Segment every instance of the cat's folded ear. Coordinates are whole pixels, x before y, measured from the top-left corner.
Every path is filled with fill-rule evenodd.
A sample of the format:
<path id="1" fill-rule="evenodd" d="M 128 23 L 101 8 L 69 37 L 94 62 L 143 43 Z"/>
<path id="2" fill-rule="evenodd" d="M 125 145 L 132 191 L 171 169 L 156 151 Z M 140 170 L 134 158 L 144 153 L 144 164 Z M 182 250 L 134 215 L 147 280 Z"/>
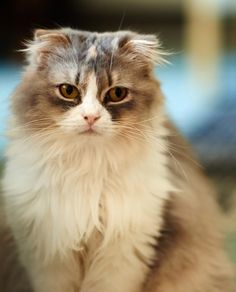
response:
<path id="1" fill-rule="evenodd" d="M 31 64 L 43 66 L 46 65 L 49 55 L 54 54 L 54 55 L 58 54 L 60 49 L 62 49 L 67 46 L 70 45 L 70 39 L 68 35 L 62 30 L 53 30 L 37 29 L 34 31 L 34 35 L 33 40 L 26 43 L 26 49 L 21 50 L 25 52 L 26 52 L 27 58 L 27 59 Z"/>
<path id="2" fill-rule="evenodd" d="M 34 32 L 34 40 L 37 41 L 43 41 L 47 40 L 55 43 L 68 44 L 69 40 L 68 35 L 66 35 L 65 30 L 59 30 L 53 29 L 49 30 L 45 29 L 36 29 Z"/>
<path id="3" fill-rule="evenodd" d="M 120 40 L 119 46 L 122 51 L 122 53 L 127 55 L 131 60 L 138 61 L 141 63 L 148 64 L 149 66 L 153 66 L 159 64 L 168 63 L 168 61 L 164 57 L 170 54 L 162 50 L 160 41 L 158 39 L 155 35 L 150 35 L 136 34 L 131 37 L 132 38 L 127 38 L 127 37 Z"/>

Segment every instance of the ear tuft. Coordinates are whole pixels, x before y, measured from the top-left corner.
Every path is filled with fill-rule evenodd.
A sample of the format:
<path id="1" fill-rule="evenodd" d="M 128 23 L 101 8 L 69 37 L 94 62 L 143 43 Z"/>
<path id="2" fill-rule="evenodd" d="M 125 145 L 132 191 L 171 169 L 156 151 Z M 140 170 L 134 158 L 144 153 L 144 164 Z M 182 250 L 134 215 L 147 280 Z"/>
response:
<path id="1" fill-rule="evenodd" d="M 52 30 L 40 29 L 36 29 L 34 33 L 34 40 L 37 41 L 48 41 L 55 44 L 57 43 L 58 44 L 60 43 L 65 45 L 70 44 L 70 40 L 67 34 L 62 30 Z"/>
<path id="2" fill-rule="evenodd" d="M 34 32 L 34 40 L 37 40 L 42 36 L 46 34 L 48 34 L 49 30 L 43 29 L 36 29 Z"/>
<path id="3" fill-rule="evenodd" d="M 49 55 L 56 55 L 59 49 L 59 48 L 63 48 L 71 44 L 71 42 L 69 36 L 62 30 L 52 30 L 40 29 L 36 29 L 34 33 L 34 37 L 33 41 L 30 41 L 26 43 L 26 48 L 21 51 L 26 52 L 27 58 L 30 64 L 43 65 L 44 65 L 47 60 Z"/>
<path id="4" fill-rule="evenodd" d="M 129 50 L 135 57 L 135 55 L 139 57 L 143 58 L 143 60 L 152 65 L 163 64 L 169 63 L 165 58 L 165 56 L 171 55 L 169 53 L 162 50 L 161 44 L 160 42 L 155 35 L 143 35 L 137 34 L 127 42 L 124 47 L 129 48 Z"/>

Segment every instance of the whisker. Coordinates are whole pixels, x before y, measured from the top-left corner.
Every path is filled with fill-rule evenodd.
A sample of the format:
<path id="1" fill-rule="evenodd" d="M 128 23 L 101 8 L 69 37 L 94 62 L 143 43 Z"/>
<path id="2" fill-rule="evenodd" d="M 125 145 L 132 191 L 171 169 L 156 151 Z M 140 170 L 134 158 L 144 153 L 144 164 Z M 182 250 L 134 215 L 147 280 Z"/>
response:
<path id="1" fill-rule="evenodd" d="M 157 143 L 161 148 L 161 149 L 169 154 L 171 158 L 174 162 L 177 167 L 181 172 L 187 181 L 189 181 L 189 178 L 183 167 L 180 162 L 175 156 L 171 150 L 174 148 L 167 144 L 166 146 L 160 143 L 161 142 L 161 138 L 158 138 L 158 136 L 154 136 L 153 131 L 147 129 L 143 132 L 139 129 L 135 127 L 128 125 L 130 126 L 125 125 L 127 126 L 123 126 L 129 134 L 130 135 L 126 137 L 133 138 L 135 138 L 137 141 L 137 137 L 138 135 L 138 140 L 139 142 L 141 137 L 145 139 L 145 141 L 147 141 L 154 144 Z M 130 133 L 131 130 L 131 135 Z"/>
<path id="2" fill-rule="evenodd" d="M 113 61 L 115 50 L 116 49 L 114 45 L 112 51 L 111 56 L 109 68 L 109 72 L 111 72 L 112 67 L 113 63 Z M 126 14 L 126 10 L 124 10 L 122 15 L 118 29 L 119 30 L 120 30 L 123 24 Z"/>

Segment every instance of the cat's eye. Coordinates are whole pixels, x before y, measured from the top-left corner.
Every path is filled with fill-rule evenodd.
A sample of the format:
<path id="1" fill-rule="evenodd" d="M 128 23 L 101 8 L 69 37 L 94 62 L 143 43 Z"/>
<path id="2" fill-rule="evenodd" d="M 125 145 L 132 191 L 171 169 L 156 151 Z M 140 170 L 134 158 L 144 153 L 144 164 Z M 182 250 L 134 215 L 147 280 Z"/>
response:
<path id="1" fill-rule="evenodd" d="M 69 101 L 74 101 L 75 99 L 79 97 L 80 94 L 78 88 L 72 85 L 68 84 L 63 84 L 59 85 L 59 90 L 61 95 L 66 99 L 71 100 Z"/>
<path id="2" fill-rule="evenodd" d="M 106 99 L 107 101 L 116 102 L 122 101 L 127 95 L 128 93 L 128 89 L 124 87 L 113 87 L 115 88 L 111 88 L 106 94 Z"/>

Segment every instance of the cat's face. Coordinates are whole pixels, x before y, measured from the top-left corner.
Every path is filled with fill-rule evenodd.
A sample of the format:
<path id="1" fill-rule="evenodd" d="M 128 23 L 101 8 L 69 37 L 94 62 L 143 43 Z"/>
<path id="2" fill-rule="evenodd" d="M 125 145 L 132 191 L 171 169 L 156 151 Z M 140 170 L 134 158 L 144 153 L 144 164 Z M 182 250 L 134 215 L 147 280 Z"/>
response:
<path id="1" fill-rule="evenodd" d="M 22 83 L 19 88 L 18 95 L 13 98 L 13 108 L 19 121 L 35 131 L 48 131 L 53 129 L 67 135 L 78 136 L 78 139 L 90 139 L 94 137 L 131 137 L 136 132 L 141 131 L 146 121 L 151 120 L 156 108 L 161 104 L 161 98 L 158 93 L 158 84 L 153 76 L 153 65 L 160 56 L 157 51 L 158 43 L 154 36 L 140 35 L 130 32 L 103 33 L 103 34 L 78 31 L 67 29 L 60 30 L 40 30 L 36 31 L 34 40 L 27 49 L 29 57 L 29 65 Z"/>

